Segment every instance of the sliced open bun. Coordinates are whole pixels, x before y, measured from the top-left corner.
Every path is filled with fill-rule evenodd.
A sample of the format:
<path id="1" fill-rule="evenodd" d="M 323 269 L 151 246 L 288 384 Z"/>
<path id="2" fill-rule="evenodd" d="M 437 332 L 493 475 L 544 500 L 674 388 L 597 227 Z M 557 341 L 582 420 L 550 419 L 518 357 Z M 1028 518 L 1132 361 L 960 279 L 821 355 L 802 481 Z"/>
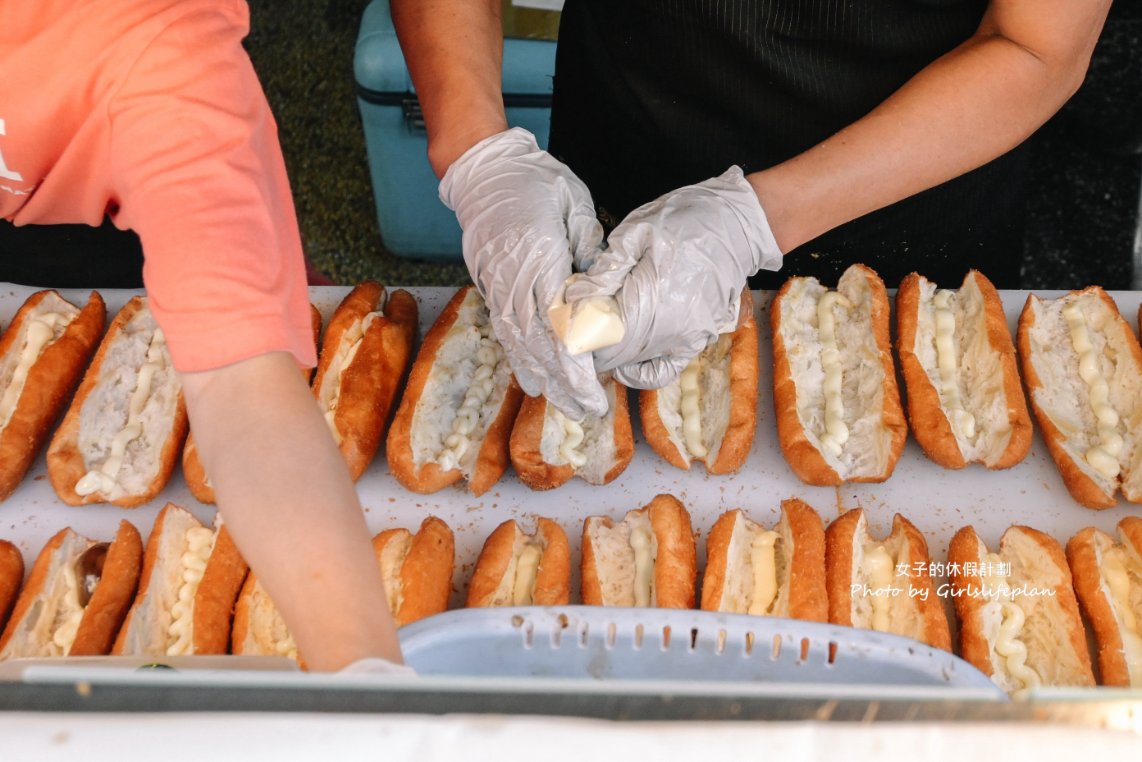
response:
<path id="1" fill-rule="evenodd" d="M 464 479 L 470 491 L 476 495 L 482 494 L 502 476 L 508 464 L 510 433 L 523 396 L 502 349 L 492 333 L 487 308 L 477 290 L 469 285 L 456 292 L 425 338 L 414 363 L 395 418 L 389 432 L 386 453 L 392 474 L 407 488 L 418 493 L 431 493 Z"/>
<path id="2" fill-rule="evenodd" d="M 830 524 L 826 532 L 826 562 L 830 620 L 834 624 L 881 631 L 912 638 L 933 647 L 951 650 L 950 632 L 944 607 L 932 583 L 929 555 L 925 538 L 913 524 L 898 513 L 894 516 L 891 534 L 879 540 L 870 535 L 864 511 L 858 508 L 848 511 Z"/>
<path id="3" fill-rule="evenodd" d="M 696 594 L 696 550 L 689 513 L 680 501 L 668 494 L 659 494 L 645 507 L 628 512 L 621 522 L 615 523 L 608 517 L 593 516 L 586 519 L 583 530 L 581 567 L 582 601 L 586 605 L 655 607 L 664 608 L 694 608 Z"/>
<path id="4" fill-rule="evenodd" d="M 566 605 L 569 601 L 570 573 L 570 549 L 566 533 L 558 524 L 544 517 L 536 517 L 536 532 L 526 535 L 515 520 L 506 520 L 485 541 L 469 584 L 467 606 L 474 607 L 536 605 Z"/>
<path id="5" fill-rule="evenodd" d="M 1142 687 L 1142 517 L 1126 517 L 1117 526 L 1117 539 L 1093 527 L 1086 528 L 1071 538 L 1066 547 L 1066 554 L 1072 575 L 1075 592 L 1082 609 L 1091 625 L 1096 639 L 1100 681 L 1103 685 Z"/>
<path id="6" fill-rule="evenodd" d="M 948 557 L 953 599 L 958 619 L 962 657 L 993 679 L 1002 688 L 1017 697 L 1037 686 L 1093 686 L 1094 680 L 1086 640 L 1063 548 L 1052 538 L 1029 527 L 1013 526 L 1003 533 L 997 552 L 991 553 L 970 525 L 958 531 L 950 543 Z"/>
<path id="7" fill-rule="evenodd" d="M 772 531 L 754 522 L 740 509 L 723 513 L 711 528 L 707 542 L 707 559 L 702 588 L 701 608 L 705 610 L 793 618 L 823 622 L 829 618 L 825 571 L 825 536 L 823 522 L 815 510 L 803 501 L 793 498 L 782 502 L 780 519 Z"/>
<path id="8" fill-rule="evenodd" d="M 249 569 L 218 516 L 213 527 L 204 526 L 191 512 L 169 502 L 157 516 L 148 541 L 137 595 L 114 645 L 114 654 L 155 656 L 227 653 L 234 605 Z"/>
<path id="9" fill-rule="evenodd" d="M 119 311 L 102 341 L 51 444 L 47 455 L 48 471 L 55 493 L 68 505 L 108 502 L 124 507 L 136 507 L 153 499 L 166 486 L 187 435 L 187 418 L 179 377 L 173 366 L 167 344 L 143 296 L 135 296 Z"/>
<path id="10" fill-rule="evenodd" d="M 1142 458 L 1138 454 L 1139 440 L 1136 422 L 1142 415 L 1142 349 L 1111 297 L 1099 287 L 1092 287 L 1050 301 L 1030 295 L 1020 317 L 1018 339 L 1023 375 L 1040 429 L 1068 490 L 1077 502 L 1092 509 L 1116 506 L 1119 487 L 1130 502 L 1142 502 Z M 1080 371 L 1080 365 L 1086 368 L 1086 379 Z"/>
<path id="11" fill-rule="evenodd" d="M 415 298 L 402 289 L 387 296 L 384 287 L 374 281 L 365 281 L 352 290 L 344 299 L 330 320 L 313 383 L 314 393 L 349 468 L 351 478 L 356 482 L 375 455 L 384 435 L 394 401 L 409 364 L 416 335 L 418 308 Z"/>
<path id="12" fill-rule="evenodd" d="M 98 292 L 93 292 L 82 310 L 63 299 L 56 291 L 46 290 L 35 293 L 24 302 L 0 341 L 0 500 L 7 498 L 18 486 L 47 439 L 53 426 L 69 401 L 102 335 L 106 318 L 104 302 Z"/>
<path id="13" fill-rule="evenodd" d="M 928 457 L 944 467 L 957 469 L 976 461 L 992 469 L 1008 468 L 1020 462 L 1031 448 L 1031 423 L 1018 373 L 1015 349 L 997 290 L 979 271 L 971 270 L 958 290 L 943 290 L 915 272 L 904 279 L 897 292 L 896 305 L 898 353 L 907 394 L 908 413 L 913 434 Z"/>
<path id="14" fill-rule="evenodd" d="M 738 328 L 731 333 L 723 334 L 698 355 L 676 380 L 661 389 L 639 391 L 639 407 L 643 431 L 648 443 L 665 460 L 678 468 L 689 469 L 692 460 L 704 463 L 708 472 L 718 474 L 731 473 L 739 469 L 748 456 L 755 435 L 759 369 L 759 338 L 750 292 L 743 289 Z"/>
<path id="15" fill-rule="evenodd" d="M 869 268 L 854 264 L 842 274 L 835 293 L 825 288 L 815 278 L 793 277 L 781 287 L 771 307 L 774 361 L 774 400 L 779 441 L 786 459 L 796 475 L 810 485 L 834 485 L 849 481 L 877 482 L 886 480 L 891 474 L 903 448 L 907 430 L 899 395 L 889 341 L 889 306 L 883 281 Z"/>
<path id="16" fill-rule="evenodd" d="M 510 440 L 510 454 L 514 469 L 523 482 L 533 489 L 544 490 L 560 486 L 576 475 L 591 484 L 598 485 L 609 483 L 629 465 L 635 451 L 627 397 L 627 388 L 608 375 L 601 380 L 608 399 L 608 412 L 603 417 L 587 416 L 580 423 L 570 420 L 544 398 L 525 396 L 515 421 Z"/>
<path id="17" fill-rule="evenodd" d="M 454 569 L 454 536 L 447 524 L 438 518 L 430 516 L 423 521 L 419 530 L 414 534 L 403 528 L 386 530 L 378 534 L 373 541 L 374 551 L 380 564 L 389 606 L 398 627 L 447 610 Z"/>
<path id="18" fill-rule="evenodd" d="M 0 641 L 0 658 L 103 655 L 108 653 L 135 593 L 143 554 L 139 533 L 128 521 L 121 521 L 115 538 L 109 543 L 86 538 L 67 527 L 52 537 L 39 554 Z"/>

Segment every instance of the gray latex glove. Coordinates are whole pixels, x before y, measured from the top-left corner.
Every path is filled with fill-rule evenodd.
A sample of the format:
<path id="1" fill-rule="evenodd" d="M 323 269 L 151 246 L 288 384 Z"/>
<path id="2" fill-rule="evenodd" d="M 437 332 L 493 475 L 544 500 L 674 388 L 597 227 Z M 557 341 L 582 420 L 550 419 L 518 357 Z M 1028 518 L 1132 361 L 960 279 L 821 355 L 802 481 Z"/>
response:
<path id="1" fill-rule="evenodd" d="M 489 310 L 493 329 L 523 390 L 531 396 L 542 395 L 573 420 L 581 420 L 586 413 L 603 416 L 608 409 L 607 397 L 597 377 L 590 353 L 572 356 L 553 332 L 546 312 L 572 271 L 573 261 L 588 261 L 598 253 L 603 236 L 589 191 L 570 169 L 539 147 L 531 133 L 518 127 L 487 138 L 469 149 L 449 167 L 440 185 L 440 198 L 455 212 L 463 230 L 463 254 L 470 273 Z"/>
<path id="2" fill-rule="evenodd" d="M 783 259 L 759 200 L 739 167 L 735 166 L 716 178 L 672 191 L 633 211 L 610 234 L 607 246 L 585 276 L 567 288 L 567 303 L 594 296 L 615 296 L 625 327 L 625 337 L 616 345 L 594 351 L 597 371 L 613 370 L 619 382 L 637 388 L 660 388 L 671 382 L 715 337 L 736 327 L 741 292 L 749 276 L 761 269 L 779 270 Z"/>

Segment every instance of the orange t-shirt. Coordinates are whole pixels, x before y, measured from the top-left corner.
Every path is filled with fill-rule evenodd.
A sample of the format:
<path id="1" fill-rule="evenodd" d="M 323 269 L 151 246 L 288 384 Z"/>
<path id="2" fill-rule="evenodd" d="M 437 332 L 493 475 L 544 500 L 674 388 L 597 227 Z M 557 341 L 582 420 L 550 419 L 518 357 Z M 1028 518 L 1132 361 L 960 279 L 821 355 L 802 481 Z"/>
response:
<path id="1" fill-rule="evenodd" d="M 144 250 L 144 279 L 151 309 L 166 334 L 176 368 L 185 372 L 210 369 L 271 351 L 289 351 L 303 366 L 315 363 L 302 248 L 275 122 L 241 41 L 248 31 L 248 10 L 243 0 L 22 0 L 0 3 L 0 216 L 17 224 L 100 223 L 107 214 L 119 228 L 136 230 Z"/>

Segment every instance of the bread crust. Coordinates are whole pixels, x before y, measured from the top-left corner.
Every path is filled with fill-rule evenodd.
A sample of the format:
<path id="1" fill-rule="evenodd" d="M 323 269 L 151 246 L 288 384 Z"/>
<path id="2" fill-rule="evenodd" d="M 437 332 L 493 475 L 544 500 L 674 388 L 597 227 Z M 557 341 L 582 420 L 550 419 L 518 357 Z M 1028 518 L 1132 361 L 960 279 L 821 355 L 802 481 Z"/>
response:
<path id="1" fill-rule="evenodd" d="M 218 527 L 214 544 L 195 594 L 191 654 L 226 654 L 230 643 L 232 616 L 235 604 L 248 570 L 247 565 L 224 527 Z M 113 654 L 123 654 L 127 648 L 127 639 L 133 627 L 150 628 L 153 622 L 143 620 L 144 602 L 164 583 L 154 575 L 170 561 L 161 554 L 164 532 L 177 530 L 168 528 L 168 521 L 177 511 L 192 515 L 176 504 L 168 502 L 156 517 L 142 560 L 142 573 L 134 600 L 114 643 Z M 160 656 L 165 653 L 166 643 L 147 642 L 146 653 Z M 201 528 L 201 523 L 194 517 L 194 525 Z"/>
<path id="2" fill-rule="evenodd" d="M 729 388 L 730 402 L 729 421 L 714 460 L 710 462 L 706 457 L 692 458 L 704 463 L 710 474 L 726 474 L 736 472 L 745 462 L 755 438 L 759 375 L 759 335 L 750 291 L 743 288 L 740 305 L 738 326 L 731 336 L 731 346 L 729 352 Z M 639 391 L 639 409 L 643 432 L 647 442 L 658 455 L 675 467 L 688 471 L 691 458 L 679 450 L 659 412 L 659 390 L 648 389 Z"/>
<path id="3" fill-rule="evenodd" d="M 954 434 L 948 416 L 941 403 L 938 390 L 926 372 L 915 351 L 919 309 L 921 305 L 921 287 L 927 280 L 915 272 L 902 281 L 896 296 L 897 336 L 897 349 L 905 385 L 909 423 L 918 443 L 929 458 L 945 468 L 958 469 L 965 467 L 967 462 Z M 972 269 L 965 277 L 958 294 L 973 281 L 983 297 L 985 326 L 988 346 L 1000 357 L 1007 411 L 1007 419 L 1011 432 L 1007 447 L 993 462 L 983 464 L 990 469 L 1006 469 L 1022 461 L 1030 449 L 1032 435 L 1030 419 L 1018 372 L 1015 349 L 998 292 L 990 281 L 980 272 Z"/>
<path id="4" fill-rule="evenodd" d="M 513 467 L 522 482 L 533 490 L 545 490 L 562 486 L 576 474 L 576 470 L 570 463 L 554 464 L 545 461 L 541 449 L 542 436 L 549 404 L 545 398 L 525 395 L 514 422 L 509 443 L 509 452 Z M 611 465 L 605 474 L 601 483 L 606 484 L 615 479 L 629 465 L 634 453 L 633 433 L 630 418 L 627 388 L 612 377 L 608 377 L 603 384 L 613 384 L 614 402 L 612 433 L 614 441 L 614 453 Z"/>
<path id="5" fill-rule="evenodd" d="M 202 578 L 196 591 L 193 618 L 193 646 L 195 654 L 228 654 L 235 605 L 249 570 L 248 565 L 236 546 L 226 526 L 222 525 L 217 529 L 215 543 Z"/>
<path id="6" fill-rule="evenodd" d="M 881 542 L 885 544 L 900 544 L 901 552 L 896 562 L 898 566 L 907 565 L 907 577 L 908 589 L 904 595 L 888 599 L 893 607 L 911 607 L 922 622 L 922 642 L 933 647 L 951 651 L 950 630 L 941 600 L 936 596 L 930 573 L 930 560 L 925 538 L 913 524 L 900 514 L 894 514 L 891 533 Z M 856 574 L 854 567 L 854 542 L 859 539 L 863 542 L 877 542 L 868 532 L 863 510 L 855 507 L 830 524 L 826 532 L 826 572 L 829 606 L 829 622 L 845 626 L 854 626 L 852 614 L 853 598 L 851 585 L 855 584 Z"/>
<path id="7" fill-rule="evenodd" d="M 656 538 L 658 550 L 654 565 L 655 605 L 659 608 L 694 608 L 696 594 L 696 546 L 692 530 L 690 515 L 684 505 L 672 495 L 661 494 L 654 497 L 644 508 L 629 511 L 624 521 L 635 515 L 646 514 Z M 581 572 L 582 600 L 585 605 L 604 605 L 599 570 L 599 553 L 589 535 L 593 520 L 610 529 L 615 525 L 609 517 L 589 517 L 584 523 Z"/>
<path id="8" fill-rule="evenodd" d="M 531 604 L 536 606 L 566 605 L 569 601 L 570 573 L 570 549 L 566 533 L 557 523 L 544 517 L 536 517 L 537 529 L 533 536 L 541 542 L 543 549 L 537 570 Z M 526 536 L 515 520 L 507 520 L 498 526 L 485 542 L 470 580 L 466 606 L 471 607 L 486 607 L 495 605 L 495 595 L 510 567 L 517 541 Z"/>
<path id="9" fill-rule="evenodd" d="M 780 585 L 788 591 L 789 617 L 803 620 L 823 622 L 828 621 L 828 600 L 825 576 L 825 533 L 822 519 L 812 507 L 797 498 L 782 501 L 782 518 L 778 525 L 785 522 L 793 539 L 791 554 L 787 551 L 787 572 Z M 722 610 L 728 576 L 730 544 L 735 526 L 747 516 L 742 510 L 736 509 L 722 514 L 711 528 L 707 542 L 707 560 L 702 586 L 701 609 L 713 611 Z"/>
<path id="10" fill-rule="evenodd" d="M 198 454 L 193 430 L 189 431 L 184 446 L 182 456 L 182 467 L 184 479 L 189 490 L 195 499 L 204 504 L 214 504 L 216 500 L 213 486 L 206 474 Z M 311 303 L 310 308 L 314 345 L 318 346 L 322 325 L 322 316 L 316 306 Z M 307 385 L 309 385 L 314 369 L 304 367 L 300 369 Z"/>
<path id="11" fill-rule="evenodd" d="M 454 569 L 454 536 L 447 524 L 435 516 L 429 516 L 422 523 L 417 533 L 412 536 L 411 546 L 399 570 L 402 594 L 400 604 L 393 613 L 398 627 L 447 610 Z M 408 534 L 407 530 L 395 529 L 381 532 L 373 540 L 374 551 L 379 564 L 385 545 L 400 536 Z"/>
<path id="12" fill-rule="evenodd" d="M 75 637 L 67 655 L 74 656 L 107 654 L 134 595 L 142 556 L 142 543 L 138 532 L 132 524 L 124 520 L 119 525 L 116 536 L 109 544 L 101 575 L 83 612 Z M 22 622 L 37 605 L 50 579 L 52 561 L 70 535 L 78 537 L 70 528 L 65 528 L 52 537 L 45 545 L 38 556 L 0 641 L 0 652 L 6 648 Z M 97 545 L 96 541 L 79 538 L 86 541 L 87 548 Z M 74 564 L 78 557 L 63 559 L 64 563 Z"/>
<path id="13" fill-rule="evenodd" d="M 66 406 L 102 334 L 106 319 L 106 309 L 101 295 L 94 290 L 85 305 L 57 339 L 46 346 L 28 372 L 22 392 L 8 422 L 0 431 L 0 500 L 6 499 L 19 485 L 49 436 L 52 427 Z M 44 290 L 31 295 L 21 307 L 0 341 L 0 356 L 21 352 L 22 347 L 16 343 L 21 334 L 21 327 L 28 320 L 33 309 L 51 295 L 59 297 L 56 291 Z"/>
<path id="14" fill-rule="evenodd" d="M 1103 553 L 1118 544 L 1114 538 L 1093 527 L 1087 527 L 1070 539 L 1066 546 L 1066 556 L 1071 570 L 1075 592 L 1082 611 L 1093 629 L 1097 648 L 1100 681 L 1102 685 L 1127 687 L 1132 685 L 1132 678 L 1124 650 L 1124 642 L 1112 602 L 1107 596 L 1099 561 Z M 1118 526 L 1120 536 L 1123 541 L 1132 545 L 1135 553 L 1142 553 L 1142 518 L 1128 517 L 1120 522 Z M 1142 675 L 1135 675 L 1133 682 L 1142 686 Z"/>
<path id="15" fill-rule="evenodd" d="M 982 582 L 980 577 L 965 574 L 966 563 L 979 564 L 986 549 L 971 525 L 959 530 L 953 537 L 949 547 L 948 558 L 954 607 L 959 621 L 960 651 L 963 658 L 994 679 L 994 674 L 989 645 L 986 637 L 983 612 L 987 599 L 981 594 Z M 998 553 L 1002 558 L 1015 535 L 1025 536 L 1037 545 L 1037 554 L 1051 563 L 1060 573 L 1061 581 L 1046 598 L 1053 600 L 1067 623 L 1067 632 L 1061 634 L 1055 648 L 1066 646 L 1082 675 L 1077 684 L 1094 686 L 1094 679 L 1087 646 L 1086 638 L 1072 584 L 1072 579 L 1063 548 L 1054 539 L 1043 533 L 1028 527 L 1016 525 L 1009 528 L 1001 538 Z"/>
<path id="16" fill-rule="evenodd" d="M 468 285 L 457 290 L 427 334 L 413 363 L 405 390 L 388 435 L 386 453 L 391 473 L 410 491 L 425 494 L 434 492 L 464 479 L 459 467 L 445 470 L 433 460 L 418 467 L 414 460 L 412 445 L 412 426 L 418 404 L 445 338 L 458 316 L 460 308 L 472 286 Z M 512 374 L 502 403 L 479 448 L 468 484 L 469 490 L 476 496 L 483 494 L 503 475 L 509 460 L 509 439 L 512 426 L 524 395 Z"/>
<path id="17" fill-rule="evenodd" d="M 160 449 L 157 472 L 144 490 L 135 494 L 127 493 L 113 500 L 107 500 L 99 491 L 83 497 L 75 491 L 76 484 L 89 471 L 79 447 L 80 414 L 84 404 L 99 382 L 102 364 L 110 346 L 116 341 L 132 318 L 146 307 L 145 297 L 135 296 L 121 309 L 112 322 L 81 382 L 60 426 L 53 437 L 47 453 L 48 474 L 56 494 L 64 503 L 74 506 L 108 502 L 126 508 L 138 507 L 152 500 L 163 489 L 170 477 L 179 458 L 188 429 L 187 413 L 181 389 L 178 395 L 171 428 Z"/>
<path id="18" fill-rule="evenodd" d="M 25 569 L 22 553 L 14 544 L 6 540 L 0 540 L 0 633 L 6 625 L 23 583 Z"/>
<path id="19" fill-rule="evenodd" d="M 797 390 L 782 329 L 781 306 L 797 279 L 792 277 L 784 283 L 773 300 L 770 310 L 774 361 L 774 400 L 779 443 L 791 470 L 805 483 L 817 486 L 837 486 L 846 481 L 859 482 L 882 482 L 890 477 L 903 449 L 907 433 L 907 426 L 900 400 L 889 335 L 889 307 L 886 288 L 877 274 L 866 266 L 858 264 L 848 268 L 862 274 L 870 290 L 871 324 L 884 377 L 884 389 L 881 423 L 890 434 L 889 456 L 881 473 L 851 476 L 845 480 L 827 462 L 815 445 L 808 439 L 797 410 Z"/>
<path id="20" fill-rule="evenodd" d="M 1116 492 L 1108 493 L 1076 464 L 1064 446 L 1067 437 L 1052 420 L 1048 412 L 1038 402 L 1036 391 L 1045 386 L 1035 369 L 1033 360 L 1034 346 L 1030 335 L 1035 323 L 1034 305 L 1041 302 L 1036 295 L 1030 294 L 1020 315 L 1017 337 L 1023 376 L 1034 413 L 1044 440 L 1054 460 L 1066 487 L 1074 499 L 1083 506 L 1094 509 L 1110 508 L 1118 504 Z M 1129 340 L 1127 344 L 1135 367 L 1142 373 L 1142 350 L 1128 325 L 1121 316 L 1113 299 L 1097 285 L 1082 290 L 1069 292 L 1068 297 L 1077 297 L 1091 293 L 1104 302 L 1119 329 L 1125 332 Z M 1125 496 L 1133 502 L 1142 501 L 1142 495 Z"/>
<path id="21" fill-rule="evenodd" d="M 276 642 L 267 643 L 258 640 L 255 620 L 260 616 L 271 617 L 281 621 L 280 614 L 253 572 L 247 575 L 235 604 L 233 623 L 231 631 L 231 652 L 236 655 L 284 656 L 294 659 L 301 670 L 308 670 L 303 656 L 299 653 L 295 656 L 275 650 Z M 282 631 L 288 639 L 288 643 L 296 649 L 296 644 L 292 640 L 292 636 L 281 620 Z"/>
<path id="22" fill-rule="evenodd" d="M 333 422 L 340 436 L 339 446 L 354 481 L 359 479 L 377 452 L 383 437 L 395 397 L 408 367 L 417 330 L 418 306 L 414 297 L 405 290 L 397 290 L 386 298 L 386 289 L 376 281 L 366 280 L 358 285 L 345 297 L 329 322 L 322 351 L 312 385 L 315 396 L 320 397 L 321 388 L 346 331 L 372 312 L 383 310 L 382 316 L 374 319 L 365 331 L 352 361 L 340 374 L 340 395 Z"/>

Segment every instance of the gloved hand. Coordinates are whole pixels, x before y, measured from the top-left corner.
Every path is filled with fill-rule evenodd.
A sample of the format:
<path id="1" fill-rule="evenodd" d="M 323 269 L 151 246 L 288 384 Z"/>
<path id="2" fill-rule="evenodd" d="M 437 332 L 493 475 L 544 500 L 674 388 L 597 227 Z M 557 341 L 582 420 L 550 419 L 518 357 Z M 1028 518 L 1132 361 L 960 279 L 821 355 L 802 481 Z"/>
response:
<path id="1" fill-rule="evenodd" d="M 523 390 L 531 396 L 543 395 L 571 419 L 581 420 L 585 412 L 603 416 L 609 404 L 597 377 L 590 352 L 572 357 L 554 333 L 546 312 L 572 270 L 573 260 L 586 263 L 598 253 L 603 236 L 589 191 L 570 169 L 539 147 L 531 133 L 517 127 L 489 137 L 472 147 L 449 167 L 440 185 L 440 198 L 455 212 L 463 230 L 463 256 L 476 286 L 488 305 L 493 329 Z"/>
<path id="2" fill-rule="evenodd" d="M 672 191 L 630 213 L 609 236 L 608 245 L 585 276 L 568 287 L 565 298 L 568 303 L 595 296 L 615 296 L 625 327 L 625 337 L 616 345 L 594 351 L 597 371 L 613 370 L 621 383 L 637 388 L 660 388 L 671 382 L 718 334 L 736 327 L 741 292 L 749 276 L 761 269 L 779 270 L 783 259 L 759 200 L 739 167 L 735 166 L 716 178 Z"/>

